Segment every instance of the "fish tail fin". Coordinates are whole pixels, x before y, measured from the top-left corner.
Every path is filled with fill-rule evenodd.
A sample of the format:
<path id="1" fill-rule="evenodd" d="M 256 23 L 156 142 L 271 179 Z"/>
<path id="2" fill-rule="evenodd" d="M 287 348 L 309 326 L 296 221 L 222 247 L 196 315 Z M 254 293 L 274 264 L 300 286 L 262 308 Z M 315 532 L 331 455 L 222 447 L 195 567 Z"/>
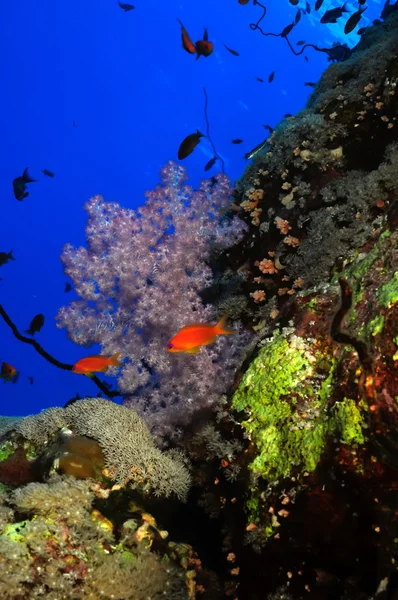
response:
<path id="1" fill-rule="evenodd" d="M 33 336 L 34 334 L 33 330 L 31 329 L 27 329 L 29 330 L 25 330 L 25 334 L 26 333 Z"/>
<path id="2" fill-rule="evenodd" d="M 204 134 L 201 133 L 200 130 L 197 129 L 196 134 L 198 137 L 205 137 Z"/>
<path id="3" fill-rule="evenodd" d="M 227 319 L 229 318 L 229 314 L 227 312 L 221 319 L 217 324 L 215 328 L 216 335 L 223 334 L 232 334 L 236 333 L 236 330 L 229 328 L 226 324 Z"/>
<path id="4" fill-rule="evenodd" d="M 110 357 L 109 362 L 109 366 L 114 366 L 118 367 L 120 366 L 119 357 L 121 354 L 121 352 L 117 352 Z"/>
<path id="5" fill-rule="evenodd" d="M 28 172 L 28 166 L 24 171 L 22 177 L 25 183 L 35 182 L 38 181 L 31 178 Z"/>
<path id="6" fill-rule="evenodd" d="M 12 253 L 13 251 L 12 249 L 7 255 L 8 260 L 14 260 L 15 262 L 15 258 L 14 258 Z"/>

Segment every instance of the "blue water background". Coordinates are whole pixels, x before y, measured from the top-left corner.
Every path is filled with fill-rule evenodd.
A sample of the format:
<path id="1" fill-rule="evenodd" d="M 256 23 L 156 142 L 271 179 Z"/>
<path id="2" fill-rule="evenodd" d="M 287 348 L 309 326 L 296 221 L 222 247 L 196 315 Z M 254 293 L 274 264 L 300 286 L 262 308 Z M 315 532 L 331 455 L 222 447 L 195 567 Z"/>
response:
<path id="1" fill-rule="evenodd" d="M 177 160 L 177 148 L 184 137 L 198 129 L 205 131 L 203 85 L 208 91 L 211 135 L 232 182 L 242 174 L 246 164 L 243 155 L 268 136 L 263 124 L 274 126 L 288 113 L 295 113 L 303 107 L 312 89 L 303 85 L 305 81 L 316 82 L 328 64 L 326 56 L 309 49 L 305 52 L 310 62 L 293 55 L 282 38 L 266 37 L 248 27 L 262 15 L 261 7 L 251 4 L 240 6 L 237 0 L 192 0 L 186 1 L 130 0 L 137 8 L 125 14 L 114 0 L 17 0 L 0 2 L 1 137 L 0 184 L 0 252 L 12 249 L 16 260 L 0 268 L 0 301 L 20 330 L 27 329 L 34 314 L 45 313 L 46 323 L 36 338 L 44 348 L 62 362 L 71 363 L 99 349 L 78 347 L 67 339 L 66 332 L 55 327 L 55 317 L 59 308 L 76 297 L 74 292 L 64 293 L 65 279 L 59 257 L 64 244 L 84 245 L 86 216 L 82 207 L 89 197 L 98 193 L 131 209 L 143 203 L 145 190 L 153 188 L 159 182 L 159 170 L 168 159 Z M 21 373 L 16 385 L 0 383 L 1 415 L 25 415 L 65 402 L 76 394 L 96 396 L 98 389 L 86 378 L 57 369 L 38 355 L 32 347 L 18 341 L 0 318 L 0 360 L 13 364 Z M 319 20 L 325 10 L 342 3 L 326 0 L 321 11 L 304 16 L 289 38 L 293 44 L 300 39 L 328 48 L 336 41 L 348 41 L 351 48 L 360 39 L 355 32 L 347 38 L 342 31 L 348 15 L 335 25 L 320 25 Z M 297 9 L 286 0 L 268 0 L 263 30 L 279 32 L 294 19 Z M 212 56 L 198 60 L 182 50 L 179 17 L 194 40 L 202 39 L 204 25 L 208 27 L 210 40 L 215 44 Z M 205 176 L 204 165 L 214 155 L 206 139 L 183 163 L 194 186 Z M 26 169 L 39 182 L 28 185 L 30 196 L 20 203 L 13 197 L 12 180 Z M 378 17 L 383 4 L 372 1 L 361 22 L 362 27 Z M 45 178 L 40 170 L 49 169 L 55 173 L 55 179 Z M 222 44 L 239 51 L 239 58 L 230 54 Z M 231 145 L 233 138 L 243 138 L 243 145 Z M 270 72 L 276 71 L 273 83 L 267 83 Z M 34 376 L 33 386 L 27 377 Z M 356 2 L 348 5 L 354 11 Z"/>

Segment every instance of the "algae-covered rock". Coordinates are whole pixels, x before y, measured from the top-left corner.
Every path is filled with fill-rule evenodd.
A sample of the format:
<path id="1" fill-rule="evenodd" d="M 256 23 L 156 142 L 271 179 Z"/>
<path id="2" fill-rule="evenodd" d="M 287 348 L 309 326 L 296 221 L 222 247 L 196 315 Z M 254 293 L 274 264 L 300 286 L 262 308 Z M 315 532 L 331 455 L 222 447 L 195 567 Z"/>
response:
<path id="1" fill-rule="evenodd" d="M 335 360 L 316 339 L 307 340 L 287 331 L 276 334 L 264 342 L 257 357 L 252 361 L 232 399 L 232 408 L 247 414 L 241 423 L 255 447 L 250 468 L 255 475 L 263 477 L 270 483 L 293 474 L 315 471 L 330 436 L 348 443 L 355 442 L 360 444 L 364 442 L 363 426 L 365 422 L 362 408 L 352 400 L 346 399 L 330 408 L 329 404 L 334 380 Z"/>

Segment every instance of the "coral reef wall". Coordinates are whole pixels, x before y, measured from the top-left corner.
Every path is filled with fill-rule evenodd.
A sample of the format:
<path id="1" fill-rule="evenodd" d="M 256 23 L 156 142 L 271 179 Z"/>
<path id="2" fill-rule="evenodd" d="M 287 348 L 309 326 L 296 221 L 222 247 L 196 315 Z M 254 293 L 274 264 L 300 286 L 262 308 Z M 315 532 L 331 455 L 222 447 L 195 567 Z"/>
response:
<path id="1" fill-rule="evenodd" d="M 319 81 L 305 109 L 295 116 L 285 119 L 272 134 L 265 149 L 257 154 L 236 187 L 234 203 L 250 226 L 250 230 L 235 258 L 248 274 L 244 289 L 250 300 L 249 310 L 258 307 L 257 316 L 277 317 L 279 309 L 302 289 L 328 282 L 331 271 L 356 252 L 388 218 L 398 189 L 398 122 L 397 117 L 398 95 L 397 85 L 398 69 L 397 12 L 384 22 L 366 31 L 349 59 L 330 66 Z"/>

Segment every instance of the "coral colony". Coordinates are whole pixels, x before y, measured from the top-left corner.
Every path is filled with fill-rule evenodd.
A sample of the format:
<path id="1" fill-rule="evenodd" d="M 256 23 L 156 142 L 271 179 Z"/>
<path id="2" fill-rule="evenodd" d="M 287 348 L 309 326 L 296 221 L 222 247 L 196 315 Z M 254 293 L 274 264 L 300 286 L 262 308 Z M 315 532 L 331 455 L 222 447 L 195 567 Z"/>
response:
<path id="1" fill-rule="evenodd" d="M 213 277 L 209 263 L 215 250 L 219 252 L 241 239 L 245 226 L 242 220 L 225 218 L 220 222 L 220 211 L 228 206 L 232 191 L 228 178 L 221 174 L 211 180 L 204 181 L 196 192 L 185 184 L 187 177 L 182 167 L 170 161 L 161 172 L 162 183 L 152 192 L 148 192 L 146 203 L 136 211 L 124 209 L 115 203 L 107 203 L 100 197 L 93 198 L 84 206 L 89 216 L 86 229 L 87 248 L 65 247 L 62 257 L 66 273 L 72 280 L 79 299 L 62 308 L 58 315 L 58 326 L 66 327 L 71 340 L 87 347 L 94 343 L 101 344 L 101 354 L 110 355 L 119 351 L 124 362 L 117 380 L 119 389 L 130 398 L 128 405 L 142 413 L 158 435 L 170 435 L 175 426 L 189 422 L 193 414 L 201 408 L 212 407 L 231 381 L 240 349 L 239 335 L 232 341 L 221 340 L 201 352 L 194 361 L 191 356 L 170 356 L 164 349 L 171 335 L 188 323 L 217 321 L 218 317 L 213 307 L 202 302 L 200 292 L 212 283 Z"/>
<path id="2" fill-rule="evenodd" d="M 279 124 L 232 190 L 224 173 L 202 182 L 196 191 L 186 185 L 185 169 L 170 161 L 161 171 L 161 183 L 135 212 L 96 196 L 87 203 L 86 247 L 65 246 L 61 259 L 78 297 L 59 310 L 58 323 L 77 345 L 99 344 L 103 362 L 119 352 L 120 366 L 109 368 L 118 388 L 109 391 L 98 368 L 91 381 L 108 397 L 79 399 L 25 418 L 2 418 L 0 445 L 0 595 L 2 599 L 207 600 L 346 599 L 394 598 L 398 585 L 398 434 L 398 120 L 398 12 L 387 3 L 384 20 L 367 29 L 356 49 L 327 69 L 303 111 Z M 191 353 L 167 353 L 166 345 L 185 325 L 217 323 L 226 314 L 237 334 L 218 337 Z M 32 336 L 24 337 L 1 305 L 0 314 L 16 337 L 58 368 L 73 370 L 50 355 Z M 122 406 L 112 400 L 119 395 Z"/>

